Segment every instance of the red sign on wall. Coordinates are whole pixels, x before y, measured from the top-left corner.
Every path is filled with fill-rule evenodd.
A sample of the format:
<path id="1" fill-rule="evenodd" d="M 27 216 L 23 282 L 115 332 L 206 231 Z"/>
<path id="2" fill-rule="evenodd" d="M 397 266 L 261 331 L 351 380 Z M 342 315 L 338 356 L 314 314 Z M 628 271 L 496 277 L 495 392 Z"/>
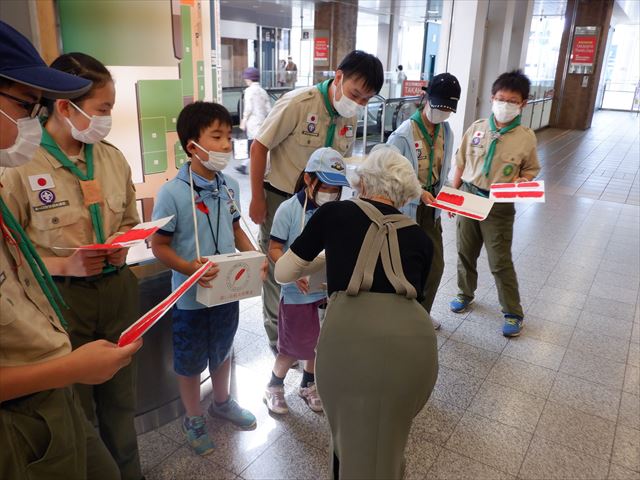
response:
<path id="1" fill-rule="evenodd" d="M 428 82 L 425 80 L 417 80 L 419 81 L 411 80 L 405 80 L 402 85 L 402 96 L 419 96 L 424 93 L 421 87 L 426 87 Z"/>
<path id="2" fill-rule="evenodd" d="M 314 61 L 329 61 L 329 37 L 315 37 L 314 40 Z"/>
<path id="3" fill-rule="evenodd" d="M 597 35 L 586 35 L 584 36 L 575 36 L 572 47 L 571 56 L 571 64 L 593 65 L 595 63 L 595 59 L 597 44 Z"/>

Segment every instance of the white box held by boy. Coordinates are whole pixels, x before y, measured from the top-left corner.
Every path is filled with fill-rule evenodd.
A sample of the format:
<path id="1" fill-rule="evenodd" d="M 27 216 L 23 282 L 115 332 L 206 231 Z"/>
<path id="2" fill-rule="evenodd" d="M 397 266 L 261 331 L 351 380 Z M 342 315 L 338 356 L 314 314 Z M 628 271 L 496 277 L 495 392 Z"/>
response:
<path id="1" fill-rule="evenodd" d="M 261 269 L 266 255 L 256 251 L 248 251 L 208 256 L 204 257 L 216 264 L 220 270 L 217 277 L 210 282 L 212 288 L 207 288 L 197 285 L 196 301 L 208 307 L 224 304 L 243 299 L 261 295 L 262 286 Z"/>

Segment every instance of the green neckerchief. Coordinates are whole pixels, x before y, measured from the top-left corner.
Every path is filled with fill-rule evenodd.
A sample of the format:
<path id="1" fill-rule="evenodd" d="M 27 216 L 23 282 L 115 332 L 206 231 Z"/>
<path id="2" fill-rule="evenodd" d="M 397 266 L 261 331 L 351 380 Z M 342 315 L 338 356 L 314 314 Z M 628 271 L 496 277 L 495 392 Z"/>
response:
<path id="1" fill-rule="evenodd" d="M 435 124 L 435 128 L 433 137 L 429 134 L 423 122 L 422 115 L 422 110 L 418 109 L 411 115 L 410 119 L 416 123 L 424 138 L 427 142 L 430 148 L 429 155 L 429 170 L 427 182 L 422 186 L 428 191 L 430 191 L 432 186 L 435 145 L 440 130 L 441 124 Z"/>
<path id="2" fill-rule="evenodd" d="M 61 312 L 60 306 L 68 308 L 58 289 L 32 243 L 23 228 L 17 221 L 2 199 L 0 198 L 1 217 L 10 231 L 20 250 L 30 267 L 40 287 L 59 319 L 62 326 L 67 330 L 68 326 Z"/>
<path id="3" fill-rule="evenodd" d="M 325 143 L 325 147 L 332 147 L 335 134 L 337 117 L 339 116 L 331 104 L 328 94 L 330 83 L 334 80 L 330 79 L 315 85 L 317 89 L 322 93 L 326 109 L 331 118 L 331 122 L 328 130 L 326 139 Z"/>
<path id="4" fill-rule="evenodd" d="M 492 140 L 487 151 L 484 161 L 482 172 L 486 177 L 489 177 L 497 143 L 500 137 L 515 128 L 521 124 L 521 116 L 519 115 L 508 125 L 498 130 L 498 129 L 495 123 L 494 115 L 490 114 L 489 121 Z"/>
<path id="5" fill-rule="evenodd" d="M 86 160 L 87 170 L 86 174 L 81 171 L 76 164 L 72 162 L 60 148 L 43 126 L 41 145 L 44 148 L 59 161 L 62 166 L 73 174 L 82 181 L 94 180 L 93 148 L 93 144 L 84 144 L 85 162 Z M 105 243 L 106 238 L 104 233 L 102 216 L 99 202 L 88 206 L 90 216 L 97 243 L 101 244 Z M 110 265 L 106 265 L 102 273 L 112 272 L 116 268 Z"/>
<path id="6" fill-rule="evenodd" d="M 43 127 L 43 129 L 41 145 L 53 156 L 59 161 L 61 165 L 81 180 L 84 181 L 93 180 L 94 175 L 93 154 L 93 144 L 84 144 L 85 158 L 87 169 L 86 175 L 64 154 L 55 141 Z M 105 242 L 105 238 L 103 228 L 102 217 L 99 203 L 94 203 L 88 207 L 93 227 L 96 237 L 96 242 L 101 244 Z"/>

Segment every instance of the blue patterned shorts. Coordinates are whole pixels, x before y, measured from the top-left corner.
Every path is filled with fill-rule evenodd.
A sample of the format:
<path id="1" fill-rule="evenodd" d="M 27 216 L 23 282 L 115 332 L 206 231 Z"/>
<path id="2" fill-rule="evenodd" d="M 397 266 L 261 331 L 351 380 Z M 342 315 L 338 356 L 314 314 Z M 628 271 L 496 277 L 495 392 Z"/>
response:
<path id="1" fill-rule="evenodd" d="M 195 376 L 203 372 L 208 365 L 210 371 L 215 371 L 226 359 L 230 353 L 239 321 L 239 302 L 233 302 L 228 304 L 193 310 L 182 310 L 175 307 L 172 312 L 173 324 L 174 371 L 179 375 L 186 376 Z"/>

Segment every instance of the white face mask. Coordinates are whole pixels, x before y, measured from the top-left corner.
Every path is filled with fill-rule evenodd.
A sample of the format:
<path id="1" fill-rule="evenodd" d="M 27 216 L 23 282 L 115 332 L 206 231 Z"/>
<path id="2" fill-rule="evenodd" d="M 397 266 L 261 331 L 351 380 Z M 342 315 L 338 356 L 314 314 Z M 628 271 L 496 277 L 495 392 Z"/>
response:
<path id="1" fill-rule="evenodd" d="M 209 155 L 207 160 L 202 160 L 200 156 L 196 155 L 201 162 L 204 167 L 212 171 L 216 171 L 216 172 L 224 170 L 229 163 L 232 157 L 232 152 L 221 152 L 207 151 L 197 143 L 194 141 L 191 142 Z"/>
<path id="2" fill-rule="evenodd" d="M 42 129 L 38 118 L 22 118 L 16 121 L 0 109 L 0 113 L 17 125 L 18 129 L 18 134 L 14 144 L 10 147 L 5 149 L 0 149 L 0 167 L 18 167 L 30 161 L 38 149 L 40 145 L 42 133 Z"/>
<path id="3" fill-rule="evenodd" d="M 438 124 L 443 122 L 447 120 L 450 116 L 452 112 L 450 111 L 445 111 L 437 109 L 432 109 L 428 103 L 427 103 L 424 111 L 427 118 L 430 122 L 434 124 Z"/>
<path id="4" fill-rule="evenodd" d="M 69 103 L 77 110 L 90 120 L 89 126 L 85 129 L 81 131 L 76 128 L 72 123 L 69 118 L 64 118 L 70 126 L 73 138 L 85 144 L 94 144 L 104 139 L 110 132 L 112 124 L 112 119 L 110 115 L 102 116 L 90 116 L 74 103 L 70 101 Z"/>
<path id="5" fill-rule="evenodd" d="M 519 105 L 515 105 L 505 101 L 493 100 L 492 107 L 492 112 L 496 120 L 501 123 L 510 123 L 514 119 L 521 113 L 521 109 Z"/>
<path id="6" fill-rule="evenodd" d="M 364 107 L 360 105 L 356 102 L 345 95 L 343 90 L 343 86 L 344 78 L 340 86 L 341 94 L 340 100 L 336 99 L 337 86 L 334 90 L 333 106 L 340 116 L 347 118 L 353 117 L 360 114 Z"/>
<path id="7" fill-rule="evenodd" d="M 338 192 L 333 193 L 329 192 L 322 192 L 320 191 L 316 193 L 315 202 L 318 206 L 320 206 L 326 203 L 333 201 L 339 200 L 340 193 Z"/>

